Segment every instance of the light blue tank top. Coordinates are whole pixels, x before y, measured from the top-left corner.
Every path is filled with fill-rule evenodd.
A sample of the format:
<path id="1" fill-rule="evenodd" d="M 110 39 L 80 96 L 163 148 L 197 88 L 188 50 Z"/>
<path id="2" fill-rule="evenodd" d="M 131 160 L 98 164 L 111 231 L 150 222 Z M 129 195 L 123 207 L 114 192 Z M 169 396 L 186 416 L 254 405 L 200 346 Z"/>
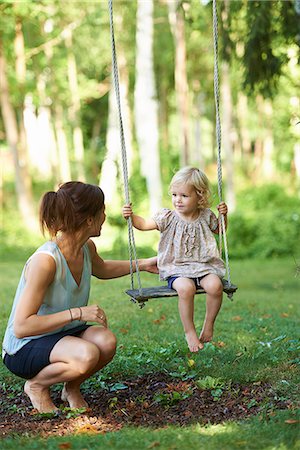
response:
<path id="1" fill-rule="evenodd" d="M 3 342 L 3 348 L 2 357 L 6 353 L 13 355 L 32 339 L 36 339 L 43 336 L 53 334 L 64 330 L 68 330 L 83 324 L 86 322 L 76 320 L 67 324 L 60 328 L 41 335 L 31 336 L 19 339 L 15 336 L 13 328 L 16 307 L 26 284 L 25 275 L 25 271 L 28 264 L 33 256 L 39 253 L 48 254 L 54 258 L 56 265 L 56 271 L 55 276 L 45 295 L 43 302 L 38 311 L 38 315 L 52 314 L 58 312 L 71 308 L 87 305 L 90 291 L 91 273 L 92 270 L 90 252 L 87 244 L 83 245 L 84 257 L 83 271 L 79 287 L 76 283 L 65 259 L 58 246 L 55 242 L 49 241 L 42 245 L 27 261 L 25 265 L 19 282 L 5 334 Z"/>

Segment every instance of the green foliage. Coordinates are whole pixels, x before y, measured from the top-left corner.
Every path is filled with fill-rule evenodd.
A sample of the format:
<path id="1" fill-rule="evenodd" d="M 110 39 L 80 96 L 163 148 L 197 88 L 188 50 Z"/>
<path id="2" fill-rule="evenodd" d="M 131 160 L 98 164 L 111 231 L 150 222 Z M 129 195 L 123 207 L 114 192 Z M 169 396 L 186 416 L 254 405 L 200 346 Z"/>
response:
<path id="1" fill-rule="evenodd" d="M 238 207 L 236 212 L 230 216 L 228 232 L 228 238 L 230 245 L 230 255 L 235 258 L 254 257 L 268 257 L 290 255 L 298 256 L 300 249 L 299 237 L 300 233 L 300 225 L 299 202 L 298 198 L 287 195 L 282 186 L 272 184 L 244 190 L 238 195 Z"/>

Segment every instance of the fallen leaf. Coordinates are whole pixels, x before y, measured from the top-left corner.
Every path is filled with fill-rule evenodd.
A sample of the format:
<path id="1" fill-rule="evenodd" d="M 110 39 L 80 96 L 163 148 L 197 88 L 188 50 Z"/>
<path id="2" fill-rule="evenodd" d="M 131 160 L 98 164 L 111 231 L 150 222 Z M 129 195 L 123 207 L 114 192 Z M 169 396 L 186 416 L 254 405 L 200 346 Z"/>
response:
<path id="1" fill-rule="evenodd" d="M 69 442 L 64 442 L 66 443 L 62 443 L 58 445 L 58 448 L 61 449 L 67 449 L 72 448 L 72 444 Z"/>
<path id="2" fill-rule="evenodd" d="M 285 423 L 290 424 L 295 424 L 300 422 L 299 420 L 293 419 L 289 419 L 285 420 Z"/>
<path id="3" fill-rule="evenodd" d="M 195 361 L 193 359 L 189 359 L 188 361 L 188 365 L 189 367 L 193 367 L 195 365 Z"/>
<path id="4" fill-rule="evenodd" d="M 273 317 L 269 314 L 265 314 L 261 317 L 264 318 L 270 318 Z"/>
<path id="5" fill-rule="evenodd" d="M 214 344 L 218 347 L 221 348 L 222 348 L 226 346 L 226 345 L 223 341 L 219 341 Z"/>
<path id="6" fill-rule="evenodd" d="M 157 324 L 161 324 L 161 320 L 159 319 L 157 319 L 152 321 L 154 322 L 152 323 Z"/>
<path id="7" fill-rule="evenodd" d="M 154 448 L 160 446 L 160 443 L 157 441 L 155 441 L 148 446 L 149 449 Z"/>
<path id="8" fill-rule="evenodd" d="M 289 314 L 284 312 L 284 313 L 279 314 L 281 315 L 281 317 L 285 318 L 289 317 Z"/>
<path id="9" fill-rule="evenodd" d="M 83 426 L 79 427 L 76 431 L 77 434 L 86 433 L 99 433 L 99 430 L 97 428 L 90 424 L 84 424 Z"/>
<path id="10" fill-rule="evenodd" d="M 242 317 L 238 316 L 236 316 L 232 317 L 232 320 L 235 321 L 239 321 L 243 320 Z"/>
<path id="11" fill-rule="evenodd" d="M 123 334 L 127 334 L 129 330 L 125 328 L 121 328 L 119 331 Z"/>

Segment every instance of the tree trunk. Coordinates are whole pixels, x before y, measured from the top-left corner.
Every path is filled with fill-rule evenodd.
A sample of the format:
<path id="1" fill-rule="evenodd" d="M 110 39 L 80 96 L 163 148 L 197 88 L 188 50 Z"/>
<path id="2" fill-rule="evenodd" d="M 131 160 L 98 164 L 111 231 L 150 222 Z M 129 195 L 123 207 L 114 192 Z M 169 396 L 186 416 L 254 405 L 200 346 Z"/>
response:
<path id="1" fill-rule="evenodd" d="M 58 153 L 59 165 L 58 163 L 59 171 L 59 183 L 70 181 L 71 179 L 71 174 L 69 158 L 68 153 L 68 148 L 66 134 L 64 129 L 63 110 L 62 105 L 56 104 L 54 112 L 54 124 L 55 128 L 56 138 L 58 149 Z"/>
<path id="2" fill-rule="evenodd" d="M 179 139 L 181 151 L 181 165 L 184 166 L 189 164 L 189 112 L 188 86 L 187 78 L 186 57 L 185 28 L 184 13 L 180 2 L 177 0 L 168 2 L 169 10 L 169 20 L 174 40 L 175 48 L 175 88 L 177 100 L 177 105 L 179 124 Z"/>
<path id="3" fill-rule="evenodd" d="M 194 140 L 193 151 L 191 160 L 191 164 L 197 167 L 201 168 L 201 170 L 205 171 L 205 160 L 203 152 L 203 148 L 201 123 L 203 106 L 202 104 L 203 100 L 203 95 L 199 92 L 194 94 L 194 135 Z"/>
<path id="4" fill-rule="evenodd" d="M 152 214 L 161 207 L 162 191 L 159 150 L 158 109 L 157 96 L 155 86 L 155 81 L 153 61 L 153 0 L 145 1 L 139 0 L 137 12 L 136 49 L 136 72 L 134 97 L 135 103 L 135 123 L 137 139 L 139 147 L 141 160 L 141 173 L 145 177 L 150 201 L 150 210 Z"/>
<path id="5" fill-rule="evenodd" d="M 107 152 L 101 170 L 100 185 L 105 194 L 106 203 L 119 215 L 122 204 L 124 204 L 124 199 L 118 194 L 122 191 L 121 187 L 122 173 L 122 157 L 120 135 L 119 115 L 118 110 L 115 91 L 113 82 L 109 94 L 109 100 L 108 123 L 106 137 L 106 142 Z M 127 158 L 128 176 L 130 176 L 133 155 L 132 142 L 132 124 L 128 97 L 129 83 L 129 76 L 126 58 L 122 47 L 118 47 L 119 86 L 121 107 L 122 111 L 123 127 Z M 117 18 L 118 23 L 122 24 L 122 17 Z"/>
<path id="6" fill-rule="evenodd" d="M 35 230 L 37 229 L 37 223 L 34 212 L 30 180 L 26 169 L 26 160 L 22 159 L 20 148 L 19 135 L 16 116 L 10 100 L 9 86 L 6 74 L 6 62 L 0 39 L 0 98 L 2 115 L 7 141 L 13 156 L 15 171 L 15 183 L 18 205 L 22 218 L 27 228 Z"/>
<path id="7" fill-rule="evenodd" d="M 69 85 L 71 96 L 71 105 L 69 109 L 70 119 L 72 125 L 73 137 L 74 155 L 75 159 L 77 176 L 80 181 L 85 181 L 84 164 L 84 152 L 83 135 L 82 133 L 80 116 L 81 112 L 80 97 L 79 93 L 76 62 L 74 54 L 72 50 L 72 32 L 71 28 L 65 28 L 65 42 L 68 53 L 67 60 Z"/>
<path id="8" fill-rule="evenodd" d="M 272 121 L 272 117 L 273 113 L 271 101 L 265 100 L 262 96 L 258 95 L 256 99 L 257 108 L 258 112 L 258 117 L 260 128 L 262 131 L 258 138 L 261 142 L 260 155 L 258 153 L 258 158 L 256 161 L 256 170 L 262 178 L 269 181 L 273 179 L 274 171 L 273 154 L 273 150 L 274 146 L 273 144 Z"/>
<path id="9" fill-rule="evenodd" d="M 223 116 L 222 123 L 223 129 L 222 136 L 224 152 L 224 158 L 226 173 L 226 201 L 231 212 L 235 211 L 236 203 L 234 180 L 234 167 L 233 144 L 233 122 L 232 99 L 229 71 L 229 65 L 225 60 L 222 64 L 222 72 L 221 93 L 223 109 Z"/>

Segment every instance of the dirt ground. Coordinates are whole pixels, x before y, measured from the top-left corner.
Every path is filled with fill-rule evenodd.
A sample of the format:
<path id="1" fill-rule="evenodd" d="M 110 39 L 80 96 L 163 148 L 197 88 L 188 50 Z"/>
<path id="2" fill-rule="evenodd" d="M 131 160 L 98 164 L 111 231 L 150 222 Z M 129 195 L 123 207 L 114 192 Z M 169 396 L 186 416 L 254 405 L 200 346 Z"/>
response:
<path id="1" fill-rule="evenodd" d="M 72 411 L 62 408 L 62 413 L 53 417 L 45 417 L 36 413 L 32 408 L 26 395 L 22 393 L 15 395 L 13 389 L 4 391 L 0 388 L 0 436 L 4 437 L 16 433 L 47 436 L 53 435 L 60 436 L 69 434 L 87 432 L 102 433 L 120 430 L 124 425 L 143 426 L 156 428 L 171 425 L 177 425 L 182 426 L 198 422 L 202 424 L 215 424 L 233 420 L 240 420 L 256 414 L 263 409 L 285 409 L 289 407 L 288 401 L 278 401 L 275 393 L 269 384 L 257 383 L 245 385 L 233 384 L 229 388 L 217 392 L 199 389 L 192 380 L 184 381 L 172 378 L 166 374 L 156 373 L 122 382 L 124 389 L 111 392 L 103 389 L 83 393 L 90 406 L 89 410 L 80 414 L 76 411 Z M 57 406 L 62 406 L 58 392 L 53 392 L 52 396 Z"/>

